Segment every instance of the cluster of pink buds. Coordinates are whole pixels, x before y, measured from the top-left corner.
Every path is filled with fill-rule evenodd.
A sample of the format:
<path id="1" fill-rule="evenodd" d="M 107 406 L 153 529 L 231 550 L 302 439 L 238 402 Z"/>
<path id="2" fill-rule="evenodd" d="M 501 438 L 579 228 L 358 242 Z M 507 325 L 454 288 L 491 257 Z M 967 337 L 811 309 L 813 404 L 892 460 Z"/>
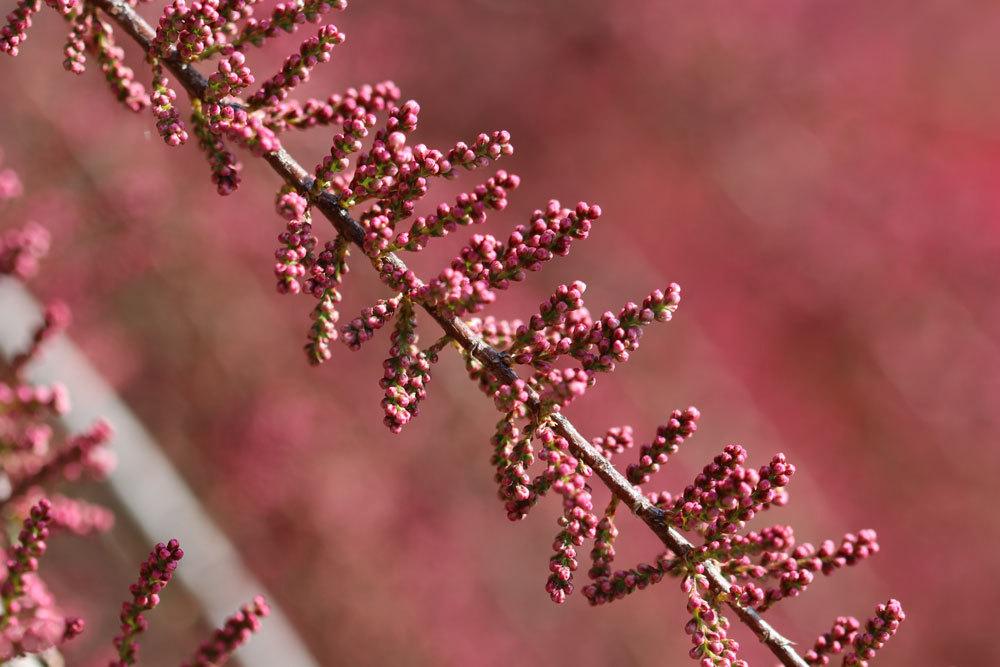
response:
<path id="1" fill-rule="evenodd" d="M 184 554 L 177 540 L 170 540 L 167 544 L 161 543 L 157 544 L 140 567 L 138 580 L 130 586 L 131 599 L 123 602 L 120 617 L 120 634 L 115 638 L 114 643 L 118 653 L 118 659 L 109 663 L 109 667 L 124 667 L 135 663 L 138 649 L 137 637 L 147 629 L 148 623 L 143 614 L 157 606 L 160 601 L 160 593 L 173 577 L 173 573 Z"/>
<path id="2" fill-rule="evenodd" d="M 291 293 L 296 294 L 300 292 L 308 270 L 315 261 L 313 254 L 317 241 L 312 231 L 311 219 L 307 211 L 301 218 L 293 219 L 287 223 L 286 231 L 282 232 L 278 238 L 281 245 L 276 252 L 275 274 L 278 279 L 278 292 L 283 293 Z"/>
<path id="3" fill-rule="evenodd" d="M 269 607 L 263 597 L 258 596 L 249 604 L 245 605 L 235 614 L 226 620 L 225 624 L 214 632 L 210 638 L 201 645 L 193 658 L 189 661 L 184 663 L 182 667 L 213 667 L 224 664 L 238 647 L 248 641 L 254 632 L 259 630 L 261 623 L 260 619 L 267 616 L 270 612 Z"/>
<path id="4" fill-rule="evenodd" d="M 354 319 L 341 329 L 341 339 L 352 349 L 358 349 L 391 319 L 403 298 L 398 296 L 388 299 L 381 299 L 372 306 L 363 310 L 360 316 Z"/>
<path id="5" fill-rule="evenodd" d="M 698 409 L 692 406 L 683 411 L 677 410 L 671 413 L 670 417 L 666 424 L 658 427 L 656 435 L 650 444 L 641 446 L 638 462 L 628 466 L 626 474 L 631 483 L 638 485 L 648 482 L 655 473 L 678 451 L 681 444 L 697 430 L 697 422 L 700 417 Z M 631 435 L 631 427 L 626 427 Z"/>
<path id="6" fill-rule="evenodd" d="M 27 38 L 27 30 L 32 26 L 32 16 L 40 10 L 42 0 L 18 0 L 14 9 L 7 15 L 5 24 L 0 29 L 0 51 L 13 56 L 18 55 L 20 47 Z"/>
<path id="7" fill-rule="evenodd" d="M 688 596 L 687 610 L 691 617 L 685 627 L 685 631 L 690 637 L 693 645 L 689 652 L 690 657 L 698 662 L 703 667 L 723 666 L 728 667 L 748 667 L 748 663 L 738 658 L 739 644 L 728 636 L 729 621 L 717 611 L 718 605 L 708 601 L 712 596 L 709 584 L 702 571 L 696 567 L 694 573 L 682 581 L 682 589 Z"/>
<path id="8" fill-rule="evenodd" d="M 54 605 L 54 600 L 36 573 L 39 567 L 39 558 L 46 552 L 51 520 L 49 502 L 42 498 L 30 508 L 24 520 L 16 543 L 6 551 L 2 572 L 3 577 L 0 592 L 3 613 L 0 617 L 0 659 L 5 661 L 26 653 L 40 653 L 81 633 L 84 624 L 80 618 L 63 616 Z"/>
<path id="9" fill-rule="evenodd" d="M 319 300 L 311 315 L 313 323 L 308 334 L 308 341 L 304 348 L 311 364 L 317 365 L 329 359 L 333 355 L 328 345 L 340 336 L 336 326 L 340 315 L 335 306 L 341 301 L 340 285 L 347 272 L 348 245 L 344 237 L 339 237 L 334 241 L 328 241 L 311 268 L 310 277 L 305 284 L 305 290 Z"/>
<path id="10" fill-rule="evenodd" d="M 573 591 L 573 573 L 578 566 L 576 549 L 584 544 L 584 540 L 595 538 L 599 521 L 593 511 L 593 503 L 587 482 L 593 473 L 589 467 L 570 453 L 568 441 L 544 428 L 540 433 L 542 448 L 537 457 L 547 465 L 544 473 L 545 487 L 550 488 L 563 497 L 563 514 L 559 519 L 560 530 L 553 544 L 554 554 L 550 559 L 550 574 L 545 588 L 554 602 L 562 604 Z"/>
<path id="11" fill-rule="evenodd" d="M 0 620 L 0 627 L 6 627 L 19 611 L 18 599 L 24 595 L 24 577 L 29 573 L 38 571 L 38 559 L 45 553 L 47 546 L 50 503 L 43 499 L 30 509 L 29 515 L 25 518 L 16 544 L 9 550 L 5 566 L 7 575 L 0 587 L 0 597 L 3 607 L 3 616 Z"/>
<path id="12" fill-rule="evenodd" d="M 478 186 L 471 192 L 458 195 L 453 206 L 442 202 L 433 215 L 417 217 L 408 232 L 402 232 L 397 235 L 393 246 L 386 249 L 397 250 L 418 251 L 423 249 L 431 238 L 445 236 L 457 230 L 459 226 L 482 224 L 487 220 L 487 209 L 503 211 L 508 203 L 507 194 L 518 187 L 520 178 L 501 169 L 483 184 Z"/>
<path id="13" fill-rule="evenodd" d="M 757 471 L 742 467 L 747 458 L 747 453 L 740 445 L 729 445 L 708 465 L 672 504 L 666 507 L 668 520 L 681 529 L 697 528 L 700 533 L 707 536 L 732 533 L 739 529 L 757 513 L 774 505 L 782 505 L 788 500 L 784 489 L 795 470 L 794 466 L 786 463 L 783 454 L 776 454 L 770 463 Z"/>
<path id="14" fill-rule="evenodd" d="M 364 85 L 358 88 L 350 88 L 343 93 L 332 94 L 325 100 L 310 98 L 302 102 L 293 99 L 287 100 L 271 108 L 268 113 L 268 125 L 277 132 L 282 132 L 292 128 L 305 129 L 317 126 L 342 125 L 351 120 L 375 114 L 386 109 L 400 99 L 400 91 L 392 81 L 384 81 L 374 85 Z"/>
<path id="15" fill-rule="evenodd" d="M 419 403 L 426 397 L 426 385 L 429 381 L 431 361 L 426 354 L 417 347 L 416 318 L 412 303 L 407 299 L 401 302 L 392 337 L 392 345 L 389 358 L 384 361 L 385 374 L 380 384 L 385 391 L 385 397 L 381 403 L 385 412 L 385 423 L 391 432 L 398 433 L 417 413 Z"/>
<path id="16" fill-rule="evenodd" d="M 71 29 L 64 52 L 65 56 L 64 67 L 75 75 L 83 73 L 85 66 L 85 51 L 92 52 L 113 94 L 125 107 L 134 112 L 139 112 L 150 106 L 151 100 L 143 85 L 135 80 L 135 72 L 124 64 L 125 51 L 115 43 L 112 27 L 107 23 L 99 20 L 87 13 L 83 13 L 71 20 Z"/>
<path id="17" fill-rule="evenodd" d="M 299 52 L 288 57 L 279 72 L 266 82 L 248 101 L 252 107 L 274 106 L 285 100 L 292 89 L 298 85 L 308 80 L 310 70 L 320 63 L 329 62 L 334 46 L 342 43 L 346 36 L 333 25 L 326 25 L 321 28 L 316 36 L 305 41 L 301 44 Z"/>
<path id="18" fill-rule="evenodd" d="M 892 599 L 876 607 L 875 615 L 866 622 L 863 628 L 855 617 L 838 617 L 830 632 L 822 634 L 816 641 L 813 648 L 805 656 L 805 661 L 811 665 L 830 665 L 830 656 L 846 652 L 843 661 L 844 666 L 857 667 L 867 667 L 876 654 L 898 630 L 906 616 L 899 601 Z"/>

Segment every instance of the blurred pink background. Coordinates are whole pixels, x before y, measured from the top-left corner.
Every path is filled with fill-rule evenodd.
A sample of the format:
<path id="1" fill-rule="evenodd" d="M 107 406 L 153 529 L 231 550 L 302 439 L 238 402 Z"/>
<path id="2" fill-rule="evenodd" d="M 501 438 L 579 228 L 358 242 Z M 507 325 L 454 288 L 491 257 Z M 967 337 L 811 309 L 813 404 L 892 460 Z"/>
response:
<path id="1" fill-rule="evenodd" d="M 675 321 L 648 331 L 635 358 L 568 411 L 587 435 L 628 421 L 644 442 L 672 408 L 696 404 L 704 415 L 699 433 L 661 476 L 663 488 L 679 489 L 727 442 L 742 442 L 756 465 L 782 450 L 799 466 L 789 507 L 769 512 L 760 521 L 792 523 L 800 540 L 813 542 L 868 526 L 878 530 L 883 552 L 862 566 L 822 580 L 768 614 L 779 630 L 806 645 L 838 615 L 866 616 L 890 595 L 902 599 L 909 618 L 878 665 L 1000 665 L 993 618 L 1000 610 L 1000 515 L 993 508 L 1000 457 L 1000 309 L 998 305 L 1000 120 L 1000 6 L 990 2 L 596 2 L 364 1 L 333 19 L 349 38 L 301 93 L 316 96 L 389 77 L 423 106 L 419 140 L 440 148 L 488 129 L 509 128 L 518 152 L 502 165 L 524 177 L 507 211 L 487 224 L 499 237 L 551 197 L 600 202 L 605 212 L 590 241 L 501 299 L 493 314 L 526 317 L 559 281 L 585 279 L 588 305 L 598 313 L 675 280 L 685 288 Z M 596 610 L 577 594 L 562 608 L 550 603 L 543 589 L 558 503 L 546 502 L 523 523 L 510 525 L 495 498 L 488 442 L 496 416 L 451 353 L 439 364 L 419 418 L 398 437 L 382 427 L 378 381 L 389 340 L 385 332 L 356 354 L 338 345 L 333 360 L 318 370 L 307 366 L 301 353 L 310 301 L 276 295 L 270 267 L 281 221 L 271 210 L 277 179 L 264 165 L 245 156 L 244 186 L 234 197 L 218 198 L 196 146 L 168 150 L 155 135 L 151 114 L 133 115 L 114 102 L 96 71 L 77 79 L 60 69 L 63 26 L 46 10 L 18 60 L 0 59 L 0 144 L 29 191 L 10 220 L 37 219 L 54 231 L 54 251 L 36 291 L 68 300 L 77 315 L 72 336 L 142 417 L 292 618 L 323 665 L 658 665 L 687 663 L 683 598 L 672 581 Z M 87 595 L 108 620 L 91 619 L 88 633 L 109 638 L 122 587 L 88 584 Z M 357 261 L 342 309 L 348 318 L 385 291 Z M 656 556 L 656 541 L 631 520 L 619 537 L 622 567 Z M 286 138 L 286 146 L 308 167 L 327 151 L 331 132 L 319 130 Z M 459 234 L 412 259 L 424 276 L 436 271 L 467 235 Z M 260 80 L 298 44 L 298 35 L 252 58 Z M 478 182 L 473 176 L 434 187 L 427 208 Z M 66 651 L 70 664 L 86 664 L 104 645 L 83 643 Z M 744 630 L 736 629 L 752 664 L 774 663 Z M 183 656 L 148 652 L 147 664 L 174 664 Z"/>

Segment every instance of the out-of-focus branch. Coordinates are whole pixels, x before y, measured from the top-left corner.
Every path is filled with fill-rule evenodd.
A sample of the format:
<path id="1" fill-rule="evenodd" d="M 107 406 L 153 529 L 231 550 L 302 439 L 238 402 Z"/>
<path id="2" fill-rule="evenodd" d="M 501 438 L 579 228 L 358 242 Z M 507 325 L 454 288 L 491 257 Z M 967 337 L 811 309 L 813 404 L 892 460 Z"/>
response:
<path id="1" fill-rule="evenodd" d="M 693 549 L 693 545 L 678 531 L 666 523 L 663 512 L 642 495 L 611 462 L 578 431 L 568 418 L 559 412 L 549 416 L 556 432 L 568 440 L 573 454 L 592 468 L 614 495 L 627 505 L 632 512 L 649 526 L 667 548 L 681 559 Z M 731 584 L 714 561 L 706 561 L 705 574 L 714 592 L 723 597 L 734 612 L 786 667 L 806 667 L 807 663 L 795 650 L 791 641 L 781 635 L 754 610 L 737 602 L 728 595 Z M 462 320 L 429 303 L 421 303 L 423 307 L 447 335 L 505 384 L 511 384 L 519 378 L 505 354 L 489 345 Z M 92 0 L 93 4 L 107 14 L 148 52 L 155 35 L 154 29 L 124 0 Z M 360 248 L 366 232 L 341 204 L 335 195 L 324 192 L 317 195 L 310 194 L 311 201 L 338 230 Z M 286 150 L 281 149 L 263 156 L 274 171 L 301 192 L 312 193 L 313 178 Z M 163 62 L 181 83 L 190 96 L 203 100 L 207 85 L 205 77 L 191 66 L 171 56 Z M 394 252 L 379 256 L 379 261 L 399 274 L 407 272 L 407 266 Z M 528 408 L 537 412 L 542 409 L 540 398 L 532 392 L 527 403 Z M 245 106 L 242 101 L 228 103 L 241 107 Z"/>

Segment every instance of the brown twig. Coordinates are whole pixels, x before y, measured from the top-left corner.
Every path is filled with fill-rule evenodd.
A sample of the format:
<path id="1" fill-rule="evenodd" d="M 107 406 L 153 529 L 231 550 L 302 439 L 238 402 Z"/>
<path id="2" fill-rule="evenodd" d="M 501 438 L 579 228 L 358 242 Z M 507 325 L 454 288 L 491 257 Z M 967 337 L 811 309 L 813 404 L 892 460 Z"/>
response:
<path id="1" fill-rule="evenodd" d="M 666 547 L 681 559 L 694 547 L 682 534 L 665 522 L 663 512 L 642 495 L 560 412 L 550 416 L 556 432 L 567 439 L 574 455 L 591 467 L 607 486 L 634 514 L 648 525 Z M 757 636 L 786 667 L 807 667 L 807 662 L 793 649 L 793 643 L 775 630 L 753 609 L 740 604 L 728 595 L 731 584 L 713 560 L 705 563 L 705 574 L 714 592 L 723 596 L 727 604 L 747 627 Z M 457 343 L 506 385 L 519 378 L 504 354 L 486 343 L 462 320 L 428 303 L 421 303 L 423 307 L 440 326 L 446 335 Z M 124 0 L 92 0 L 93 4 L 102 10 L 130 35 L 147 52 L 155 34 L 147 22 Z M 336 228 L 357 246 L 362 246 L 365 234 L 362 227 L 341 204 L 335 195 L 325 192 L 311 196 L 312 202 Z M 264 156 L 274 171 L 301 192 L 311 193 L 313 178 L 287 151 L 282 149 Z M 207 83 L 205 77 L 192 67 L 176 58 L 169 58 L 163 61 L 192 97 L 203 98 Z M 402 273 L 408 269 L 405 264 L 394 252 L 380 256 L 381 262 Z M 541 405 L 537 395 L 531 395 L 528 402 L 528 409 L 541 410 Z M 235 105 L 244 106 L 242 102 L 236 100 Z"/>

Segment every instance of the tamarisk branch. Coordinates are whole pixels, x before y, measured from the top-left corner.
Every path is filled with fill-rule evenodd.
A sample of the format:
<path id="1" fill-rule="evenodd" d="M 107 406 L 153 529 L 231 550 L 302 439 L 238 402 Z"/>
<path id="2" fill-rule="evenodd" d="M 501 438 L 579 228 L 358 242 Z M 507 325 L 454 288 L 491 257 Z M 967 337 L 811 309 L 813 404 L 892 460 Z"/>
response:
<path id="1" fill-rule="evenodd" d="M 830 573 L 878 551 L 873 530 L 845 536 L 839 548 L 831 541 L 795 546 L 790 527 L 778 526 L 742 536 L 736 534 L 756 513 L 786 502 L 784 487 L 796 469 L 778 453 L 760 471 L 743 467 L 748 454 L 738 445 L 727 446 L 681 495 L 643 494 L 640 488 L 696 429 L 697 409 L 676 411 L 623 475 L 610 459 L 632 444 L 631 429 L 611 428 L 606 436 L 588 441 L 560 410 L 636 349 L 643 325 L 669 320 L 681 297 L 677 284 L 594 321 L 582 306 L 583 283 L 561 286 L 527 323 L 491 323 L 463 318 L 493 301 L 495 295 L 587 235 L 601 208 L 581 202 L 573 211 L 554 201 L 514 231 L 506 245 L 489 236 L 476 235 L 440 277 L 427 284 L 415 276 L 395 251 L 420 251 L 430 238 L 485 220 L 485 209 L 502 210 L 520 179 L 503 171 L 431 216 L 417 218 L 409 232 L 395 232 L 396 223 L 412 215 L 414 202 L 426 194 L 428 177 L 453 175 L 457 165 L 470 169 L 512 152 L 507 132 L 480 135 L 473 147 L 460 142 L 448 154 L 405 143 L 417 124 L 418 104 L 392 105 L 399 91 L 387 86 L 342 113 L 320 101 L 286 102 L 289 92 L 345 38 L 333 25 L 325 25 L 284 62 L 282 69 L 248 99 L 237 95 L 254 81 L 241 50 L 347 4 L 341 0 L 295 0 L 277 5 L 270 18 L 236 23 L 251 16 L 253 0 L 213 0 L 190 7 L 176 0 L 165 10 L 156 31 L 124 0 L 45 0 L 73 22 L 71 41 L 89 29 L 86 19 L 97 7 L 136 41 L 153 69 L 153 91 L 148 99 L 131 83 L 131 72 L 113 82 L 120 99 L 135 110 L 152 101 L 159 132 L 169 146 L 188 140 L 163 70 L 169 71 L 183 86 L 192 101 L 194 130 L 209 159 L 220 195 L 236 189 L 239 168 L 221 139 L 228 138 L 263 158 L 287 185 L 278 194 L 278 210 L 289 222 L 276 255 L 279 292 L 307 292 L 320 299 L 306 351 L 313 364 L 329 358 L 328 342 L 336 339 L 337 304 L 349 244 L 361 249 L 381 278 L 398 295 L 380 301 L 342 329 L 342 340 L 354 350 L 395 316 L 392 344 L 384 378 L 386 425 L 396 433 L 415 415 L 433 362 L 449 338 L 461 351 L 471 376 L 504 414 L 494 438 L 499 493 L 512 520 L 523 518 L 539 497 L 551 490 L 563 497 L 564 510 L 546 588 L 556 603 L 572 593 L 577 551 L 587 537 L 595 540 L 592 584 L 583 591 L 593 605 L 611 601 L 668 576 L 681 576 L 692 618 L 685 629 L 694 644 L 690 654 L 702 665 L 745 666 L 718 610 L 724 603 L 786 667 L 828 663 L 828 656 L 851 647 L 844 664 L 866 665 L 905 618 L 896 600 L 881 606 L 862 634 L 860 622 L 839 623 L 835 642 L 821 638 L 805 658 L 757 612 L 806 589 L 815 572 Z M 615 508 L 622 503 L 655 533 L 667 550 L 657 563 L 611 574 Z M 325 160 L 310 174 L 279 144 L 277 131 L 334 122 L 343 126 Z M 14 54 L 41 0 L 23 0 L 0 44 Z M 440 327 L 445 336 L 425 351 L 418 349 L 414 306 L 420 306 Z M 348 181 L 343 174 L 382 109 L 390 117 Z M 601 520 L 595 514 L 586 480 L 595 472 L 615 497 Z M 340 235 L 317 253 L 309 209 L 319 209 Z M 536 461 L 532 441 L 541 440 L 546 471 L 533 479 L 526 470 Z M 83 71 L 82 48 L 67 47 L 67 70 Z M 206 78 L 193 63 L 222 55 L 217 72 Z M 558 369 L 553 362 L 561 356 L 579 360 L 581 368 Z M 707 541 L 696 547 L 680 530 L 697 530 Z M 376 201 L 357 219 L 348 209 L 370 199 Z M 536 374 L 526 382 L 513 366 L 529 365 Z M 776 579 L 779 587 L 764 590 L 752 582 Z"/>

